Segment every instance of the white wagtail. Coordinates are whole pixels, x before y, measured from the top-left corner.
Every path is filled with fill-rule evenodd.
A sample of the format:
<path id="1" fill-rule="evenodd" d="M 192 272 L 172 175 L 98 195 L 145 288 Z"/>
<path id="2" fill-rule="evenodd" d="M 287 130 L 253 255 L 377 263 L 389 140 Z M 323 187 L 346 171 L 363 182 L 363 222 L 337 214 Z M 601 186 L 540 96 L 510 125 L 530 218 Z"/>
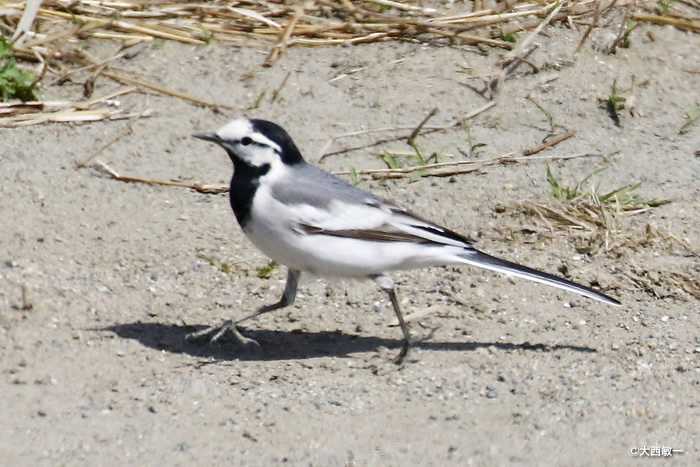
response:
<path id="1" fill-rule="evenodd" d="M 195 134 L 196 138 L 213 142 L 224 148 L 233 162 L 234 170 L 229 193 L 231 206 L 242 229 L 251 242 L 270 258 L 288 267 L 287 281 L 280 302 L 261 307 L 255 312 L 236 321 L 229 320 L 220 325 L 189 334 L 186 338 L 191 339 L 213 334 L 212 343 L 229 330 L 242 342 L 252 342 L 236 331 L 236 324 L 261 314 L 294 304 L 299 279 L 302 271 L 322 276 L 358 278 L 370 278 L 388 294 L 403 334 L 404 343 L 397 360 L 401 361 L 407 354 L 411 342 L 409 330 L 402 316 L 394 289 L 394 281 L 385 273 L 389 271 L 452 264 L 471 265 L 557 287 L 614 305 L 621 305 L 618 301 L 600 292 L 558 277 L 488 255 L 476 249 L 466 237 L 421 218 L 403 208 L 356 187 L 306 162 L 286 131 L 274 123 L 263 120 L 240 118 L 231 121 L 214 133 Z"/>

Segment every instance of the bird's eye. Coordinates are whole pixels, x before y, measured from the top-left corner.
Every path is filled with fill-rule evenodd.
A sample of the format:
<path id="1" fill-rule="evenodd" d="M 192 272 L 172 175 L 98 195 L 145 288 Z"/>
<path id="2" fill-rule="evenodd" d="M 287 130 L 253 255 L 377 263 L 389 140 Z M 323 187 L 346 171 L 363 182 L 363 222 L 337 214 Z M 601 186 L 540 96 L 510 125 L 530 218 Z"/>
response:
<path id="1" fill-rule="evenodd" d="M 241 141 L 240 141 L 242 145 L 247 146 L 253 143 L 253 140 L 249 137 L 246 137 L 242 138 Z"/>

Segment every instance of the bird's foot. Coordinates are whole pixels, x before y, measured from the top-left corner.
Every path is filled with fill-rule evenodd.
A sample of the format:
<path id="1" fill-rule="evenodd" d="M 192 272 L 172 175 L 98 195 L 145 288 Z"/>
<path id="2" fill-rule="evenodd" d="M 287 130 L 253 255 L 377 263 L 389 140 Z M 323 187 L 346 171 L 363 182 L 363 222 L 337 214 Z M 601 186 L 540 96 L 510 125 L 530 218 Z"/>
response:
<path id="1" fill-rule="evenodd" d="M 410 347 L 413 342 L 412 340 L 404 340 L 404 342 L 401 350 L 397 356 L 394 360 L 394 363 L 398 366 L 403 366 L 405 362 L 405 360 L 409 353 Z"/>
<path id="2" fill-rule="evenodd" d="M 409 353 L 410 349 L 412 345 L 426 341 L 431 339 L 435 333 L 439 328 L 439 326 L 432 328 L 429 334 L 423 337 L 417 338 L 412 336 L 410 339 L 405 339 L 401 350 L 397 356 L 394 360 L 394 363 L 399 366 L 403 366 Z"/>
<path id="3" fill-rule="evenodd" d="M 227 320 L 219 325 L 211 326 L 202 330 L 190 333 L 185 336 L 185 339 L 189 341 L 194 341 L 206 336 L 212 335 L 209 341 L 211 345 L 215 343 L 228 331 L 230 331 L 236 341 L 243 346 L 253 346 L 260 348 L 259 343 L 253 339 L 243 336 L 237 329 L 234 322 L 230 320 Z"/>

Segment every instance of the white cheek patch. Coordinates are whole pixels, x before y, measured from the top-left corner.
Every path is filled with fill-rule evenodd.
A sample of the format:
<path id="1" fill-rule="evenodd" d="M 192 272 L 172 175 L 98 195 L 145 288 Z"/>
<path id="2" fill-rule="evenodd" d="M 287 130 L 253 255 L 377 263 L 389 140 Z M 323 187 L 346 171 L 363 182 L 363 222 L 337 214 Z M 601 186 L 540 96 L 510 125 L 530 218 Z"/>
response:
<path id="1" fill-rule="evenodd" d="M 241 146 L 242 150 L 238 152 L 240 157 L 248 164 L 255 167 L 261 167 L 265 165 L 270 165 L 272 169 L 277 170 L 276 167 L 281 160 L 278 154 L 273 148 L 253 144 L 249 146 Z"/>

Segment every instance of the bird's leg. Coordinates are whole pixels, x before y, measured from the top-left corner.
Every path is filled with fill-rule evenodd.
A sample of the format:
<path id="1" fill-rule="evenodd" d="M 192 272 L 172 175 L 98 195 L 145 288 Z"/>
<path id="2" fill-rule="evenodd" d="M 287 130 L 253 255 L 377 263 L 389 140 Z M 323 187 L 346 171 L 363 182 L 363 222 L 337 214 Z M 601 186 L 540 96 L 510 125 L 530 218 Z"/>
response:
<path id="1" fill-rule="evenodd" d="M 279 301 L 273 304 L 264 306 L 249 315 L 242 318 L 236 321 L 228 320 L 219 325 L 209 327 L 202 330 L 190 333 L 185 336 L 186 340 L 195 340 L 208 335 L 213 334 L 209 343 L 214 343 L 224 335 L 226 331 L 230 331 L 238 342 L 244 345 L 253 344 L 259 347 L 259 344 L 255 340 L 245 337 L 237 330 L 236 325 L 242 322 L 268 312 L 287 307 L 295 302 L 297 287 L 301 272 L 290 268 L 288 271 L 287 280 L 283 294 Z"/>
<path id="2" fill-rule="evenodd" d="M 412 340 L 408 327 L 403 318 L 394 289 L 394 282 L 389 276 L 383 275 L 370 276 L 378 286 L 388 294 L 399 323 L 404 339 L 403 347 L 395 360 L 396 365 L 401 365 L 408 354 Z"/>

